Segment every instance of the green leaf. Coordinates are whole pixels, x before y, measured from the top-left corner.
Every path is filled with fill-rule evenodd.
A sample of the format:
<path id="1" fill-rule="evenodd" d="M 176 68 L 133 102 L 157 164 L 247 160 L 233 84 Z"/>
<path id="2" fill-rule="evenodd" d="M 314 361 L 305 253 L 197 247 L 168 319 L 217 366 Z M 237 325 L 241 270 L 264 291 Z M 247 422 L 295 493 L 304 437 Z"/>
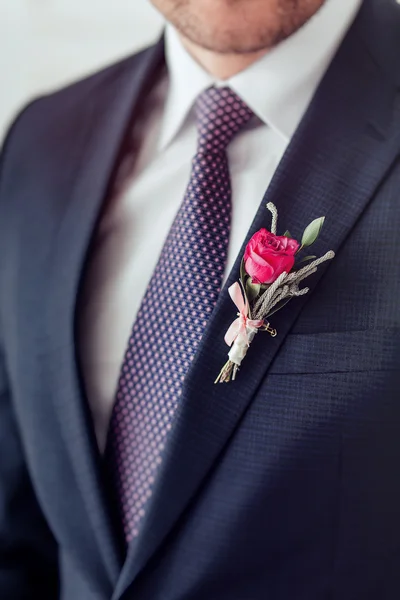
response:
<path id="1" fill-rule="evenodd" d="M 302 247 L 306 247 L 312 245 L 317 239 L 324 223 L 325 217 L 321 217 L 316 219 L 309 224 L 305 230 L 302 239 L 301 243 Z"/>
<path id="2" fill-rule="evenodd" d="M 249 277 L 246 282 L 246 293 L 249 303 L 250 303 L 259 295 L 261 287 L 261 284 L 257 283 L 253 283 L 250 277 Z"/>
<path id="3" fill-rule="evenodd" d="M 309 255 L 311 256 L 307 256 L 301 259 L 298 264 L 305 262 L 309 260 L 314 260 L 318 257 L 315 255 Z"/>
<path id="4" fill-rule="evenodd" d="M 288 230 L 283 234 L 283 237 L 286 237 L 292 239 L 292 236 Z"/>

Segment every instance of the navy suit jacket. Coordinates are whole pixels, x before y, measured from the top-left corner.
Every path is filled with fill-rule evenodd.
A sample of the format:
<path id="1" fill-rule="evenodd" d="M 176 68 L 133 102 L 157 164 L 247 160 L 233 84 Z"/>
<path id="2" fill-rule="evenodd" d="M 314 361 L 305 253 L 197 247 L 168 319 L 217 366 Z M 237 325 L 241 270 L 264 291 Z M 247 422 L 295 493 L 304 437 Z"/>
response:
<path id="1" fill-rule="evenodd" d="M 279 206 L 280 223 L 297 237 L 312 219 L 326 214 L 326 222 L 314 253 L 334 249 L 338 256 L 310 279 L 311 293 L 292 302 L 273 317 L 278 336 L 257 335 L 235 384 L 212 384 L 227 355 L 223 336 L 235 313 L 226 288 L 238 278 L 239 258 L 215 309 L 184 385 L 183 397 L 141 533 L 124 557 L 108 497 L 76 350 L 76 321 L 82 284 L 95 230 L 131 126 L 138 122 L 149 89 L 163 63 L 163 42 L 87 79 L 32 103 L 13 124 L 2 151 L 0 184 L 0 600 L 308 600 L 398 600 L 400 596 L 400 395 L 399 390 L 400 256 L 400 6 L 393 0 L 367 0 L 335 57 L 270 184 L 248 235 L 268 224 L 267 200 Z"/>

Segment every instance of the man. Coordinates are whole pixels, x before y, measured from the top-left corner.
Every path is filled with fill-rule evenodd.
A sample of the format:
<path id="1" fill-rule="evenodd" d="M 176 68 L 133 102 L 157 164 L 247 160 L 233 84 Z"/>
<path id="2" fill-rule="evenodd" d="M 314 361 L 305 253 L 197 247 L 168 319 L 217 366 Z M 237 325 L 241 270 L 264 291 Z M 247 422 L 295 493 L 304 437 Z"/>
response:
<path id="1" fill-rule="evenodd" d="M 2 153 L 0 185 L 0 595 L 5 600 L 32 598 L 72 600 L 394 600 L 400 597 L 400 409 L 398 364 L 400 267 L 400 6 L 393 0 L 153 0 L 170 23 L 160 43 L 75 85 L 30 104 L 11 128 Z M 309 294 L 295 299 L 272 317 L 278 336 L 258 333 L 234 383 L 213 384 L 228 352 L 223 338 L 236 313 L 227 288 L 237 280 L 246 242 L 259 228 L 271 228 L 266 203 L 277 205 L 281 235 L 287 228 L 297 240 L 312 219 L 327 216 L 314 254 L 335 250 L 336 258 L 309 279 Z"/>

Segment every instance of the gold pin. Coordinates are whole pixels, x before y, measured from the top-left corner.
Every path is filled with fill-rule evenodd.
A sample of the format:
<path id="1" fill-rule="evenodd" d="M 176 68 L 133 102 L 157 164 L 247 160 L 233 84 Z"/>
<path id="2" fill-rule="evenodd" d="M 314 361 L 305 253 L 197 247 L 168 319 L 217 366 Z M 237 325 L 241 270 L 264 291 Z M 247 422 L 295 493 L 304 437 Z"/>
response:
<path id="1" fill-rule="evenodd" d="M 271 328 L 269 323 L 267 323 L 264 327 L 264 331 L 268 332 L 273 338 L 277 336 L 278 333 L 276 329 L 273 329 Z"/>

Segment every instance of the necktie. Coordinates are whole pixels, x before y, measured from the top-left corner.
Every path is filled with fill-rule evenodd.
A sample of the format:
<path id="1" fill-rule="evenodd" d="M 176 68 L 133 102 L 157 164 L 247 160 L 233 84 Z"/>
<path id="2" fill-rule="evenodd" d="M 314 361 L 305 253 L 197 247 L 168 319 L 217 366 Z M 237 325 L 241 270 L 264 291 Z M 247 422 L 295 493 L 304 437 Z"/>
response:
<path id="1" fill-rule="evenodd" d="M 182 384 L 220 291 L 228 249 L 231 209 L 231 188 L 226 148 L 234 136 L 254 114 L 230 88 L 212 88 L 200 94 L 196 103 L 198 146 L 192 165 L 191 178 L 183 201 L 173 223 L 143 300 L 133 327 L 122 367 L 108 435 L 105 463 L 127 544 L 137 536 L 153 486 L 174 415 L 180 399 Z"/>

